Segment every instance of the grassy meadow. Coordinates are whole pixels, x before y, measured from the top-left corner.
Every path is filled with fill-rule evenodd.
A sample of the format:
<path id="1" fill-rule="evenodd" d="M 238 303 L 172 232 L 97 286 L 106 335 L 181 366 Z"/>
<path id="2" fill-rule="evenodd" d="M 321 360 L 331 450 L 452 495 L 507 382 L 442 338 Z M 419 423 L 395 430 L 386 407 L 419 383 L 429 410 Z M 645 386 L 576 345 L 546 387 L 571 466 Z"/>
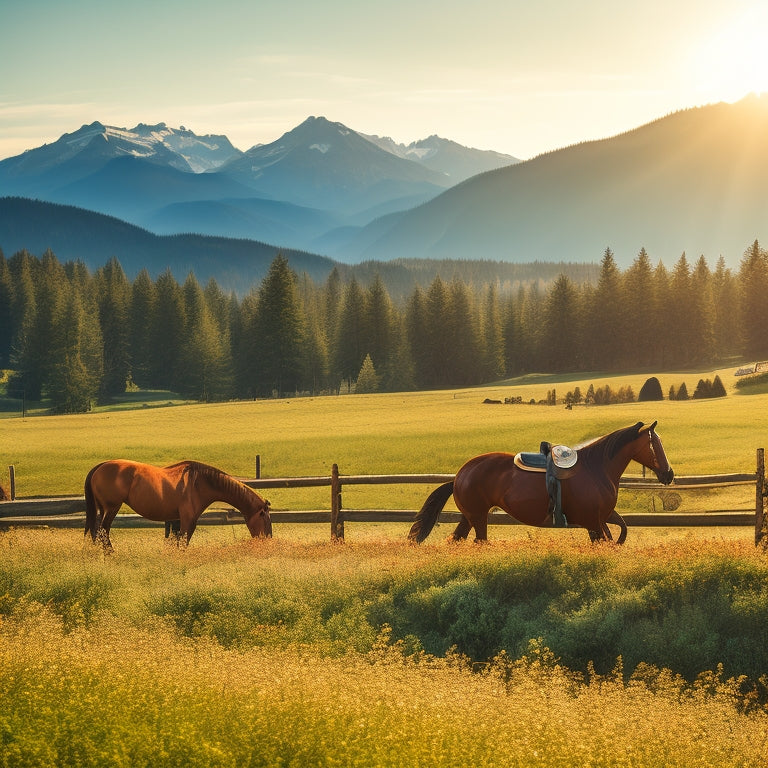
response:
<path id="1" fill-rule="evenodd" d="M 733 369 L 659 375 L 663 391 L 686 380 L 692 390 L 697 380 L 719 373 L 730 395 L 714 400 L 668 401 L 567 409 L 560 405 L 484 405 L 482 400 L 521 396 L 525 402 L 545 399 L 548 390 L 556 388 L 560 397 L 578 385 L 584 393 L 589 385 L 631 386 L 637 394 L 648 374 L 567 381 L 537 375 L 495 387 L 428 392 L 324 397 L 99 411 L 81 415 L 2 419 L 2 449 L 0 478 L 7 478 L 5 467 L 15 465 L 18 496 L 81 494 L 84 477 L 93 465 L 107 458 L 126 458 L 162 465 L 189 458 L 213 464 L 236 476 L 253 477 L 256 454 L 261 456 L 263 477 L 328 475 L 334 461 L 342 474 L 365 474 L 455 472 L 469 457 L 491 450 L 537 450 L 542 438 L 573 445 L 636 422 L 657 420 L 666 452 L 678 475 L 755 472 L 755 450 L 768 442 L 765 418 L 768 393 L 749 394 L 734 389 Z M 345 507 L 418 509 L 426 491 L 418 486 L 371 486 L 345 489 Z M 326 488 L 269 492 L 274 507 L 288 509 L 329 508 Z M 740 509 L 745 497 L 748 510 L 754 501 L 741 489 L 723 498 L 685 496 L 695 509 Z M 639 465 L 630 465 L 628 472 L 640 472 Z M 638 502 L 649 509 L 648 498 Z"/>
<path id="2" fill-rule="evenodd" d="M 275 524 L 272 540 L 250 540 L 244 526 L 201 526 L 186 550 L 167 544 L 158 529 L 114 530 L 115 553 L 106 556 L 77 530 L 13 529 L 0 535 L 0 768 L 71 766 L 624 766 L 764 766 L 768 761 L 768 560 L 749 529 L 632 529 L 625 546 L 590 545 L 585 532 L 494 526 L 487 545 L 445 543 L 449 528 L 441 525 L 421 547 L 407 544 L 404 525 L 348 523 L 346 544 L 330 543 L 327 525 Z M 755 448 L 765 446 L 767 392 L 735 393 L 731 374 L 717 371 L 730 391 L 726 399 L 573 408 L 532 405 L 482 405 L 483 398 L 545 399 L 547 389 L 630 384 L 637 393 L 647 375 L 560 382 L 542 376 L 482 389 L 97 411 L 83 416 L 2 419 L 0 466 L 15 464 L 19 496 L 80 493 L 86 471 L 100 460 L 121 456 L 162 465 L 190 457 L 214 464 L 238 476 L 253 476 L 255 454 L 261 454 L 264 476 L 327 475 L 334 461 L 343 473 L 454 472 L 468 457 L 487 450 L 535 450 L 542 438 L 573 444 L 639 421 L 654 421 L 678 475 L 754 471 Z M 369 486 L 344 491 L 344 507 L 418 508 L 428 488 Z M 327 488 L 268 492 L 278 508 L 328 508 Z M 680 510 L 699 504 L 750 509 L 755 490 L 741 488 L 718 498 L 686 495 Z M 690 388 L 715 372 L 659 375 L 664 390 L 685 380 Z M 624 502 L 649 507 L 648 497 Z"/>
<path id="3" fill-rule="evenodd" d="M 224 528 L 205 528 L 186 551 L 165 543 L 157 530 L 120 530 L 113 556 L 84 543 L 79 531 L 13 530 L 0 538 L 0 766 L 479 766 L 764 766 L 768 752 L 768 712 L 765 708 L 768 660 L 764 629 L 768 614 L 766 555 L 731 532 L 655 536 L 645 530 L 624 548 L 588 545 L 582 537 L 529 534 L 520 526 L 488 546 L 432 544 L 411 546 L 376 526 L 344 545 L 318 540 L 309 526 L 298 526 L 271 540 L 251 540 Z"/>

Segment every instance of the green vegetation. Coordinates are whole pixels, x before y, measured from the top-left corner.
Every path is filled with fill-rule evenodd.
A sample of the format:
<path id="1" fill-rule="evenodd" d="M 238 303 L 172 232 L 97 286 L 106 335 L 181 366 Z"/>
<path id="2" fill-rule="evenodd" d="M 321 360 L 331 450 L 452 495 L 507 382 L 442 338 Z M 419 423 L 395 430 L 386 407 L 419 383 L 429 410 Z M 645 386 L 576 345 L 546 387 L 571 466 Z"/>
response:
<path id="1" fill-rule="evenodd" d="M 179 551 L 153 532 L 126 531 L 117 553 L 106 558 L 74 531 L 13 531 L 0 537 L 0 766 L 128 766 L 419 765 L 499 765 L 763 766 L 768 716 L 762 705 L 768 651 L 762 641 L 768 613 L 765 558 L 748 542 L 729 539 L 641 537 L 623 549 L 587 546 L 566 535 L 514 536 L 487 546 L 441 544 L 416 547 L 378 532 L 345 545 L 307 540 L 295 529 L 268 542 L 233 538 L 231 529 L 205 528 L 196 546 Z"/>
<path id="2" fill-rule="evenodd" d="M 24 419 L 17 417 L 3 420 L 2 468 L 15 464 L 19 496 L 79 494 L 86 472 L 100 460 L 122 457 L 163 465 L 187 458 L 205 461 L 238 476 L 253 477 L 255 455 L 261 455 L 264 477 L 326 475 L 335 461 L 343 474 L 364 474 L 453 472 L 472 455 L 493 450 L 535 450 L 543 438 L 574 445 L 636 422 L 659 420 L 658 430 L 676 472 L 683 475 L 754 471 L 756 448 L 763 446 L 764 436 L 755 415 L 767 409 L 768 394 L 735 395 L 732 372 L 715 371 L 731 390 L 727 397 L 705 400 L 634 402 L 601 407 L 528 405 L 529 400 L 541 401 L 552 387 L 587 390 L 591 381 L 618 390 L 629 387 L 639 392 L 646 374 L 567 381 L 549 376 L 527 377 L 491 387 L 442 391 L 317 397 L 157 407 Z M 425 488 L 370 486 L 349 491 L 349 507 L 378 503 L 383 508 L 419 508 Z M 278 493 L 274 499 L 285 509 L 327 507 L 324 489 Z M 485 397 L 501 400 L 520 395 L 523 405 L 483 405 Z M 658 375 L 663 389 L 681 380 L 682 372 Z M 713 373 L 700 371 L 691 377 L 711 377 Z M 366 494 L 362 505 L 357 494 Z M 630 473 L 640 469 L 630 464 Z"/>
<path id="3" fill-rule="evenodd" d="M 427 287 L 416 285 L 410 294 L 394 302 L 381 276 L 373 274 L 366 286 L 334 269 L 322 286 L 292 272 L 285 257 L 277 255 L 264 279 L 243 296 L 226 295 L 212 279 L 203 289 L 191 272 L 180 286 L 169 269 L 154 280 L 143 270 L 131 283 L 114 257 L 92 276 L 82 263 L 61 264 L 50 251 L 38 259 L 23 251 L 7 259 L 0 253 L 0 367 L 14 370 L 6 384 L 7 394 L 36 404 L 44 399 L 53 413 L 83 412 L 123 394 L 127 386 L 174 391 L 187 400 L 210 401 L 351 391 L 368 357 L 380 392 L 476 385 L 536 371 L 563 374 L 592 371 L 659 370 L 719 367 L 733 360 L 768 358 L 768 344 L 762 321 L 768 309 L 768 253 L 756 241 L 745 251 L 738 275 L 725 268 L 721 258 L 713 272 L 703 256 L 690 265 L 684 253 L 669 272 L 661 263 L 654 269 L 644 249 L 629 268 L 621 273 L 609 248 L 604 252 L 597 281 L 576 283 L 565 273 L 550 281 L 468 283 L 455 274 L 435 277 Z M 608 403 L 612 393 L 595 391 Z M 613 399 L 627 399 L 636 389 Z"/>
<path id="4" fill-rule="evenodd" d="M 187 550 L 167 544 L 158 530 L 119 530 L 111 557 L 84 541 L 81 531 L 15 529 L 0 536 L 0 766 L 118 766 L 419 765 L 762 766 L 768 746 L 768 650 L 766 646 L 768 562 L 747 529 L 697 531 L 633 529 L 625 547 L 591 546 L 584 533 L 496 525 L 487 546 L 446 544 L 440 532 L 419 548 L 406 543 L 404 525 L 348 523 L 346 544 L 331 544 L 327 527 L 275 523 L 273 540 L 250 540 L 244 526 L 202 526 Z M 486 388 L 185 405 L 3 420 L 2 463 L 15 465 L 20 495 L 79 493 L 87 470 L 101 459 L 120 456 L 163 464 L 187 457 L 207 461 L 238 475 L 251 476 L 257 452 L 267 476 L 327 474 L 335 461 L 344 473 L 452 472 L 468 457 L 487 450 L 535 448 L 542 438 L 574 444 L 635 422 L 656 420 L 667 452 L 678 474 L 751 471 L 764 434 L 754 415 L 766 411 L 768 394 L 736 394 L 733 374 L 725 370 L 659 373 L 660 387 L 718 375 L 728 389 L 727 398 L 623 403 L 609 406 L 483 405 L 484 398 L 540 401 L 554 388 L 641 388 L 648 373 L 588 378 L 533 375 Z M 428 490 L 420 486 L 363 486 L 344 490 L 344 507 L 417 508 Z M 328 508 L 327 489 L 297 489 L 268 494 L 282 508 Z M 708 491 L 685 496 L 682 509 L 716 503 Z M 727 506 L 754 504 L 754 491 L 740 488 Z M 650 503 L 622 491 L 620 508 Z"/>
<path id="5" fill-rule="evenodd" d="M 0 454 L 0 484 L 6 485 L 6 466 L 15 465 L 17 494 L 21 497 L 81 494 L 86 473 L 98 462 L 108 458 L 127 458 L 163 466 L 185 458 L 208 462 L 240 477 L 253 477 L 258 453 L 264 477 L 329 475 L 334 462 L 343 474 L 381 474 L 455 472 L 469 457 L 492 450 L 536 450 L 542 438 L 574 445 L 633 423 L 657 421 L 665 448 L 677 475 L 754 472 L 756 448 L 767 447 L 756 415 L 768 407 L 768 393 L 753 395 L 734 394 L 732 371 L 715 371 L 731 389 L 725 399 L 637 402 L 597 407 L 528 405 L 529 400 L 541 401 L 554 385 L 560 392 L 575 386 L 586 392 L 591 381 L 544 376 L 526 377 L 488 388 L 289 399 L 124 409 L 124 404 L 94 413 L 40 418 L 10 418 L 3 420 L 3 448 Z M 418 509 L 431 488 L 420 485 L 345 486 L 343 503 L 346 509 Z M 754 488 L 746 485 L 714 489 L 672 490 L 680 512 L 754 509 Z M 265 491 L 275 509 L 331 509 L 327 487 Z M 621 490 L 618 509 L 623 512 L 646 512 L 672 509 L 662 489 L 657 492 Z M 639 390 L 647 375 L 643 374 L 595 378 L 599 385 Z M 520 397 L 522 405 L 485 405 L 482 400 Z M 659 375 L 665 389 L 684 375 L 678 371 Z M 685 372 L 691 378 L 711 377 L 713 372 Z M 158 404 L 166 404 L 167 393 L 156 393 Z M 638 474 L 641 467 L 631 463 L 627 473 Z"/>

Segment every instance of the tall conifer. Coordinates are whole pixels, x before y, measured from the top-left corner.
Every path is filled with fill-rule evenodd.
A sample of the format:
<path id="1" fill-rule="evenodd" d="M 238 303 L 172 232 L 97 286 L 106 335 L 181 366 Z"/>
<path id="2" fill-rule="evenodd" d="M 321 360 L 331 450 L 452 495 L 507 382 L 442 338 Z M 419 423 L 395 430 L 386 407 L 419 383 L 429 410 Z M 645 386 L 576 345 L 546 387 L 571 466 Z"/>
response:
<path id="1" fill-rule="evenodd" d="M 256 313 L 256 322 L 258 337 L 259 355 L 256 379 L 256 390 L 263 395 L 270 395 L 275 391 L 279 397 L 288 392 L 300 390 L 303 385 L 302 377 L 305 367 L 302 354 L 305 335 L 305 318 L 298 296 L 296 275 L 291 269 L 286 258 L 280 254 L 273 261 L 259 289 Z"/>

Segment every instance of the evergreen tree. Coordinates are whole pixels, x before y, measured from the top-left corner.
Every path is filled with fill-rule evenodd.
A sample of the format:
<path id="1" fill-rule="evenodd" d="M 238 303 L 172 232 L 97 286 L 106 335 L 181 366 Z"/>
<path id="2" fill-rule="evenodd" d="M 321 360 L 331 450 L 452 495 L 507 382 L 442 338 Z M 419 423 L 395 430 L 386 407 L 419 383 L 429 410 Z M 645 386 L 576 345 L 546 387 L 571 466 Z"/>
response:
<path id="1" fill-rule="evenodd" d="M 46 391 L 50 398 L 53 411 L 59 413 L 78 413 L 90 410 L 91 400 L 95 397 L 99 382 L 91 378 L 80 354 L 84 322 L 84 315 L 80 299 L 76 290 L 69 288 L 63 310 L 52 329 L 51 348 L 51 364 L 46 384 Z"/>
<path id="2" fill-rule="evenodd" d="M 65 271 L 68 275 L 70 286 L 75 293 L 82 309 L 82 318 L 80 322 L 79 347 L 79 356 L 89 378 L 91 390 L 90 400 L 101 390 L 104 373 L 104 343 L 100 323 L 98 293 L 98 285 L 82 262 L 65 264 Z M 78 314 L 76 309 L 68 310 Z"/>
<path id="3" fill-rule="evenodd" d="M 452 346 L 450 359 L 446 359 L 447 366 L 444 376 L 437 383 L 441 385 L 465 385 L 478 384 L 483 381 L 485 352 L 481 333 L 479 311 L 467 284 L 455 277 L 450 284 L 448 292 L 448 310 L 443 329 L 443 342 Z"/>
<path id="4" fill-rule="evenodd" d="M 485 357 L 484 364 L 484 380 L 491 381 L 502 379 L 506 374 L 505 359 L 505 351 L 504 328 L 502 320 L 502 310 L 497 287 L 495 283 L 491 283 L 486 290 L 484 306 L 484 321 L 483 326 Z"/>
<path id="5" fill-rule="evenodd" d="M 407 341 L 412 357 L 414 382 L 417 387 L 426 387 L 429 377 L 428 371 L 429 357 L 429 347 L 426 334 L 427 322 L 427 299 L 421 288 L 417 286 L 408 299 L 405 314 L 405 329 L 407 337 Z"/>
<path id="6" fill-rule="evenodd" d="M 668 332 L 673 358 L 679 365 L 686 366 L 694 363 L 696 354 L 695 350 L 697 337 L 694 303 L 694 289 L 690 269 L 685 252 L 676 263 L 671 276 L 670 287 L 671 303 L 674 307 L 674 322 L 670 322 Z"/>
<path id="7" fill-rule="evenodd" d="M 698 260 L 691 276 L 691 287 L 692 299 L 691 314 L 692 336 L 694 340 L 694 347 L 691 351 L 692 355 L 692 362 L 696 364 L 706 364 L 714 360 L 715 352 L 715 334 L 714 330 L 715 316 L 713 285 L 713 279 L 703 254 Z"/>
<path id="8" fill-rule="evenodd" d="M 520 372 L 529 372 L 542 370 L 544 366 L 542 358 L 542 339 L 544 320 L 544 298 L 540 292 L 538 283 L 533 282 L 525 290 L 520 310 L 519 336 L 520 340 L 518 347 Z"/>
<path id="9" fill-rule="evenodd" d="M 261 347 L 257 317 L 258 295 L 253 288 L 244 298 L 238 307 L 237 322 L 233 324 L 233 335 L 232 346 L 233 350 L 236 393 L 241 397 L 253 398 L 257 395 L 256 384 L 258 377 Z"/>
<path id="10" fill-rule="evenodd" d="M 153 356 L 152 348 L 153 342 L 153 331 L 157 323 L 157 294 L 155 286 L 146 269 L 141 269 L 131 286 L 128 338 L 131 362 L 131 380 L 140 387 L 146 388 L 154 385 Z"/>
<path id="11" fill-rule="evenodd" d="M 156 310 L 152 318 L 153 322 L 150 334 L 150 359 L 151 363 L 150 386 L 154 388 L 169 390 L 175 389 L 179 383 L 179 357 L 184 347 L 186 322 L 183 295 L 180 287 L 169 268 L 158 277 L 155 284 L 156 296 Z"/>
<path id="12" fill-rule="evenodd" d="M 693 399 L 702 399 L 711 397 L 712 387 L 712 382 L 708 379 L 700 379 L 692 396 Z"/>
<path id="13" fill-rule="evenodd" d="M 647 401 L 658 401 L 663 400 L 663 392 L 658 378 L 654 376 L 647 379 L 641 388 L 638 397 L 638 401 L 642 402 Z"/>
<path id="14" fill-rule="evenodd" d="M 669 327 L 674 324 L 676 316 L 676 309 L 672 302 L 668 273 L 662 262 L 659 262 L 654 272 L 654 282 L 653 309 L 647 316 L 647 333 L 653 337 L 655 341 L 654 347 L 655 351 L 654 360 L 655 367 L 666 368 L 673 362 L 673 355 L 669 332 Z"/>
<path id="15" fill-rule="evenodd" d="M 719 375 L 715 375 L 712 385 L 711 393 L 711 397 L 725 397 L 727 393 L 722 381 Z"/>
<path id="16" fill-rule="evenodd" d="M 411 351 L 405 317 L 399 316 L 394 319 L 395 327 L 393 332 L 395 340 L 386 377 L 381 385 L 388 391 L 409 391 L 416 388 L 415 379 L 415 367 Z"/>
<path id="17" fill-rule="evenodd" d="M 103 365 L 104 371 L 101 390 L 104 396 L 109 397 L 123 393 L 131 373 L 129 330 L 129 313 L 131 289 L 126 277 L 118 260 L 113 257 L 103 268 L 97 271 L 95 278 L 98 289 L 99 302 L 98 306 L 103 346 Z"/>
<path id="18" fill-rule="evenodd" d="M 379 378 L 377 374 L 370 354 L 367 354 L 364 360 L 356 380 L 355 393 L 360 394 L 372 393 L 378 391 Z"/>
<path id="19" fill-rule="evenodd" d="M 545 365 L 545 370 L 557 372 L 569 372 L 577 369 L 580 343 L 578 323 L 580 316 L 577 293 L 569 278 L 562 273 L 547 293 L 545 301 L 544 318 L 544 326 L 542 334 L 542 359 Z"/>
<path id="20" fill-rule="evenodd" d="M 281 398 L 285 392 L 302 390 L 305 365 L 303 356 L 305 336 L 305 317 L 298 298 L 297 277 L 283 255 L 279 254 L 273 261 L 259 289 L 256 311 L 256 322 L 260 352 L 255 386 L 257 393 L 268 396 L 275 392 Z"/>
<path id="21" fill-rule="evenodd" d="M 30 347 L 30 342 L 37 312 L 37 306 L 33 276 L 33 259 L 26 251 L 20 251 L 12 257 L 7 268 L 11 276 L 11 303 L 10 312 L 13 331 L 10 360 L 15 373 L 8 385 L 8 391 L 18 397 L 25 397 L 29 400 L 40 399 L 41 395 L 42 383 L 39 375 L 33 380 L 33 362 Z"/>
<path id="22" fill-rule="evenodd" d="M 326 388 L 328 382 L 329 368 L 329 356 L 328 343 L 318 314 L 314 313 L 307 318 L 303 356 L 305 363 L 305 379 L 313 395 Z"/>
<path id="23" fill-rule="evenodd" d="M 654 363 L 656 338 L 654 333 L 648 331 L 647 324 L 656 310 L 655 293 L 655 285 L 651 263 L 645 248 L 641 248 L 632 265 L 623 275 L 623 300 L 627 319 L 627 339 L 630 343 L 626 345 L 623 361 L 630 366 L 650 366 Z"/>
<path id="24" fill-rule="evenodd" d="M 742 258 L 739 277 L 741 286 L 741 323 L 744 342 L 744 354 L 750 359 L 759 361 L 768 359 L 768 333 L 766 333 L 766 319 L 768 315 L 768 252 L 755 240 L 750 248 L 746 250 Z"/>
<path id="25" fill-rule="evenodd" d="M 714 317 L 713 327 L 715 360 L 722 361 L 740 352 L 743 344 L 739 313 L 739 285 L 730 270 L 725 267 L 725 259 L 720 255 L 713 277 L 713 295 Z"/>
<path id="26" fill-rule="evenodd" d="M 184 336 L 184 346 L 179 356 L 179 391 L 188 396 L 204 401 L 224 399 L 232 395 L 231 355 L 229 348 L 229 339 L 227 331 L 222 329 L 210 310 L 206 297 L 193 273 L 190 273 L 183 287 L 184 304 L 186 324 Z"/>
<path id="27" fill-rule="evenodd" d="M 324 314 L 323 318 L 324 328 L 324 336 L 329 342 L 336 339 L 338 334 L 338 326 L 342 303 L 343 291 L 338 267 L 334 266 L 329 274 L 324 287 Z M 331 359 L 335 356 L 330 349 L 329 354 Z"/>
<path id="28" fill-rule="evenodd" d="M 426 310 L 424 336 L 426 344 L 425 375 L 425 383 L 429 386 L 437 386 L 444 385 L 450 381 L 452 372 L 455 365 L 455 339 L 451 338 L 448 319 L 450 311 L 450 302 L 447 287 L 439 275 L 432 282 L 426 296 Z"/>
<path id="29" fill-rule="evenodd" d="M 46 251 L 40 261 L 35 280 L 35 302 L 37 310 L 29 336 L 25 360 L 24 383 L 28 400 L 39 400 L 50 376 L 54 363 L 50 354 L 51 340 L 55 336 L 54 329 L 61 320 L 61 316 L 64 310 L 65 294 L 67 283 L 63 269 L 51 251 Z"/>
<path id="30" fill-rule="evenodd" d="M 341 381 L 346 381 L 348 391 L 351 387 L 352 382 L 359 371 L 367 351 L 365 347 L 366 339 L 366 297 L 357 280 L 353 277 L 345 289 L 339 314 L 339 320 L 336 327 L 333 362 L 333 372 Z"/>
<path id="31" fill-rule="evenodd" d="M 502 333 L 504 344 L 504 368 L 507 376 L 516 376 L 523 373 L 521 348 L 523 344 L 520 317 L 520 310 L 524 297 L 524 290 L 521 286 L 516 298 L 510 296 L 502 301 Z"/>
<path id="32" fill-rule="evenodd" d="M 594 367 L 608 370 L 617 368 L 622 357 L 626 342 L 621 275 L 610 247 L 606 248 L 601 263 L 601 269 L 590 312 L 589 335 L 591 347 L 594 353 Z"/>
<path id="33" fill-rule="evenodd" d="M 8 368 L 10 362 L 13 333 L 13 326 L 11 310 L 11 280 L 10 269 L 0 248 L 0 369 Z"/>
<path id="34" fill-rule="evenodd" d="M 394 312 L 391 300 L 378 272 L 367 292 L 365 307 L 364 347 L 371 356 L 374 365 L 389 381 L 389 372 L 393 342 L 393 320 Z"/>
<path id="35" fill-rule="evenodd" d="M 213 278 L 210 278 L 206 284 L 203 292 L 206 305 L 211 317 L 216 323 L 218 331 L 223 338 L 230 338 L 231 332 L 231 297 L 225 294 Z"/>

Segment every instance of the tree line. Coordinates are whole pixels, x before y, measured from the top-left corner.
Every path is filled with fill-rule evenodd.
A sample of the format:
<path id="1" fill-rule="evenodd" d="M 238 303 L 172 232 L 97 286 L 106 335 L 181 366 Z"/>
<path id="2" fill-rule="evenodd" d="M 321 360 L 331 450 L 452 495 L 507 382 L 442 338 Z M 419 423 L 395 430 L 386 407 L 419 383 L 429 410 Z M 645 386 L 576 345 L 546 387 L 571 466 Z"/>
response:
<path id="1" fill-rule="evenodd" d="M 729 270 L 721 257 L 712 270 L 703 256 L 691 264 L 684 253 L 669 270 L 660 262 L 654 266 L 643 248 L 628 269 L 620 270 L 610 249 L 603 254 L 597 280 L 577 283 L 563 273 L 546 284 L 533 280 L 509 292 L 497 281 L 480 285 L 439 276 L 395 303 L 378 274 L 365 286 L 354 277 L 344 280 L 335 268 L 321 285 L 294 272 L 283 255 L 275 257 L 265 278 L 241 298 L 224 292 L 212 278 L 202 287 L 191 272 L 181 285 L 168 269 L 153 280 L 145 269 L 130 281 L 114 257 L 93 273 L 80 261 L 60 263 L 50 250 L 38 258 L 23 250 L 6 259 L 0 251 L 0 368 L 12 370 L 7 393 L 34 401 L 48 397 L 55 412 L 77 412 L 125 392 L 126 387 L 170 390 L 202 401 L 328 392 L 351 391 L 363 370 L 364 389 L 388 391 L 475 385 L 535 371 L 558 373 L 711 365 L 735 359 L 768 359 L 768 253 L 755 241 L 744 253 L 738 271 Z"/>

